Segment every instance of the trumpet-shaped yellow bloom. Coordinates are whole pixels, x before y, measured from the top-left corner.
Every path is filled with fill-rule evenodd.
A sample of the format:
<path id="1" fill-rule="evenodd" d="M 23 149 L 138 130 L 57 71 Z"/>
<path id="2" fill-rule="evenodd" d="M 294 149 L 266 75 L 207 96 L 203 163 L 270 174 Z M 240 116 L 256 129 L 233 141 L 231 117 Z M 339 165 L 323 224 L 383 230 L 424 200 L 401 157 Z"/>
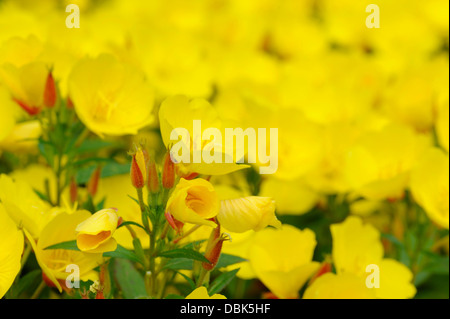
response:
<path id="1" fill-rule="evenodd" d="M 24 122 L 16 123 L 13 128 L 9 132 L 9 134 L 5 137 L 3 141 L 0 141 L 0 149 L 15 153 L 27 153 L 34 154 L 38 152 L 37 146 L 38 140 L 42 133 L 42 128 L 40 123 L 36 120 L 31 120 Z"/>
<path id="2" fill-rule="evenodd" d="M 32 238 L 28 235 L 27 236 L 32 245 L 38 262 L 44 274 L 55 286 L 61 293 L 62 289 L 61 284 L 66 284 L 64 283 L 71 271 L 66 271 L 69 265 L 75 265 L 79 267 L 80 280 L 98 280 L 98 274 L 94 269 L 103 263 L 103 258 L 101 253 L 94 254 L 71 250 L 61 249 L 46 249 L 47 247 L 67 241 L 71 241 L 76 239 L 75 227 L 92 215 L 87 211 L 78 211 L 71 214 L 62 212 L 48 223 L 44 228 L 41 236 L 36 244 Z"/>
<path id="3" fill-rule="evenodd" d="M 20 227 L 24 228 L 31 234 L 33 238 L 38 238 L 43 228 L 47 222 L 51 220 L 55 213 L 47 203 L 40 199 L 28 184 L 22 181 L 15 181 L 7 175 L 3 174 L 0 177 L 0 199 L 2 202 L 6 211 L 14 222 Z"/>
<path id="4" fill-rule="evenodd" d="M 308 229 L 300 230 L 290 225 L 283 225 L 281 229 L 267 228 L 255 234 L 253 239 L 253 243 L 249 249 L 250 253 L 249 259 L 253 270 L 255 274 L 277 297 L 285 299 L 290 298 L 299 298 L 298 292 L 306 282 L 315 272 L 321 264 L 312 260 L 313 255 L 316 244 L 315 233 Z"/>
<path id="5" fill-rule="evenodd" d="M 432 148 L 425 153 L 417 165 L 412 171 L 411 177 L 410 188 L 415 199 L 424 209 L 431 220 L 440 226 L 449 229 L 449 156 L 443 151 L 436 148 Z"/>
<path id="6" fill-rule="evenodd" d="M 215 227 L 215 223 L 209 219 L 216 217 L 219 212 L 219 200 L 217 194 L 214 189 L 213 185 L 209 182 L 203 179 L 186 180 L 182 178 L 175 188 L 167 203 L 166 211 L 168 212 L 177 220 L 184 223 L 190 223 Z"/>
<path id="7" fill-rule="evenodd" d="M 207 287 L 201 287 L 197 288 L 187 296 L 186 297 L 185 299 L 227 299 L 226 297 L 220 294 L 215 294 L 211 296 L 209 296 L 208 292 L 206 288 Z"/>
<path id="8" fill-rule="evenodd" d="M 74 67 L 69 77 L 69 95 L 74 104 L 77 114 L 82 122 L 92 131 L 101 136 L 106 135 L 116 135 L 137 134 L 138 130 L 150 124 L 153 120 L 152 110 L 154 101 L 152 90 L 139 71 L 128 65 L 120 63 L 114 56 L 104 54 L 94 59 L 86 58 L 79 61 Z"/>
<path id="9" fill-rule="evenodd" d="M 78 248 L 84 252 L 97 253 L 101 252 L 114 251 L 117 247 L 117 243 L 113 236 L 118 225 L 119 217 L 115 209 L 107 208 L 108 209 L 103 209 L 97 212 L 79 224 L 76 228 L 77 236 L 76 236 Z"/>
<path id="10" fill-rule="evenodd" d="M 364 224 L 359 217 L 350 216 L 343 223 L 331 225 L 331 230 L 333 242 L 332 256 L 336 270 L 336 274 L 323 275 L 313 282 L 311 286 L 305 291 L 305 298 L 372 298 L 403 299 L 415 297 L 416 289 L 412 283 L 413 276 L 411 271 L 406 266 L 395 260 L 382 257 L 384 253 L 379 231 L 370 224 Z M 373 280 L 380 284 L 372 286 Z M 378 276 L 377 280 L 368 276 Z"/>
<path id="11" fill-rule="evenodd" d="M 240 233 L 250 230 L 258 231 L 269 225 L 277 227 L 281 227 L 281 222 L 275 217 L 275 202 L 269 197 L 250 196 L 233 199 L 223 200 L 221 202 L 221 207 L 217 218 L 220 224 L 230 231 Z"/>
<path id="12" fill-rule="evenodd" d="M 21 267 L 21 257 L 22 255 L 24 242 L 23 235 L 18 229 L 15 223 L 14 223 L 6 212 L 2 204 L 0 202 L 0 300 L 9 289 L 13 282 Z"/>

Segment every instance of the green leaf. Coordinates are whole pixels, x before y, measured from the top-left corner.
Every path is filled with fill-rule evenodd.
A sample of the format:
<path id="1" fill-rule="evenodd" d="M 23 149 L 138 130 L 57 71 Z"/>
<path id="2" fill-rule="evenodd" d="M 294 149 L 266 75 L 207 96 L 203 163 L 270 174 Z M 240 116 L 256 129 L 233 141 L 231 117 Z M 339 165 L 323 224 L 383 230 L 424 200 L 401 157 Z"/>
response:
<path id="1" fill-rule="evenodd" d="M 143 261 L 139 259 L 137 255 L 134 252 L 127 249 L 120 245 L 118 245 L 116 250 L 111 252 L 107 252 L 103 253 L 104 258 L 105 257 L 118 258 L 125 259 L 142 264 L 143 266 L 144 262 Z"/>
<path id="2" fill-rule="evenodd" d="M 122 222 L 117 228 L 118 229 L 124 226 L 131 225 L 139 227 L 143 229 L 144 230 L 146 229 L 141 225 L 135 222 L 131 221 L 124 221 L 126 222 Z"/>
<path id="3" fill-rule="evenodd" d="M 170 260 L 164 265 L 163 269 L 182 270 L 192 270 L 193 268 L 193 261 L 192 259 L 182 258 L 175 258 Z"/>
<path id="4" fill-rule="evenodd" d="M 183 277 L 189 284 L 192 290 L 194 290 L 196 286 L 195 282 L 189 277 L 186 275 L 178 271 L 176 272 Z"/>
<path id="5" fill-rule="evenodd" d="M 118 287 L 122 293 L 124 299 L 133 299 L 142 297 L 147 295 L 144 279 L 142 275 L 135 269 L 133 265 L 129 260 L 119 259 L 114 259 L 113 277 Z"/>
<path id="6" fill-rule="evenodd" d="M 247 262 L 248 260 L 238 256 L 226 254 L 221 254 L 218 262 L 216 266 L 217 269 L 222 268 L 235 264 L 243 262 Z"/>
<path id="7" fill-rule="evenodd" d="M 92 152 L 106 148 L 110 146 L 115 145 L 111 142 L 98 139 L 90 139 L 83 141 L 83 142 L 78 149 L 78 153 Z"/>
<path id="8" fill-rule="evenodd" d="M 12 292 L 15 299 L 17 299 L 23 292 L 28 291 L 33 291 L 33 287 L 36 289 L 34 286 L 36 286 L 37 287 L 42 279 L 42 273 L 40 269 L 36 269 L 28 273 L 20 279 L 17 285 L 13 285 L 11 289 L 11 293 Z"/>
<path id="9" fill-rule="evenodd" d="M 212 295 L 218 293 L 224 289 L 234 278 L 239 270 L 240 269 L 236 269 L 234 270 L 229 272 L 223 273 L 215 279 L 213 283 L 210 286 L 209 290 L 209 294 Z"/>
<path id="10" fill-rule="evenodd" d="M 183 249 L 176 249 L 163 252 L 162 251 L 159 255 L 160 257 L 173 258 L 185 258 L 199 261 L 203 262 L 210 263 L 209 260 L 200 253 L 196 251 L 195 250 L 182 248 Z"/>
<path id="11" fill-rule="evenodd" d="M 62 249 L 71 250 L 80 251 L 77 245 L 76 239 L 71 241 L 68 241 L 60 243 L 46 247 L 44 250 L 57 249 Z"/>
<path id="12" fill-rule="evenodd" d="M 382 233 L 381 236 L 381 238 L 384 238 L 391 242 L 393 244 L 401 248 L 405 247 L 404 246 L 404 244 L 398 239 L 393 235 L 392 234 Z"/>

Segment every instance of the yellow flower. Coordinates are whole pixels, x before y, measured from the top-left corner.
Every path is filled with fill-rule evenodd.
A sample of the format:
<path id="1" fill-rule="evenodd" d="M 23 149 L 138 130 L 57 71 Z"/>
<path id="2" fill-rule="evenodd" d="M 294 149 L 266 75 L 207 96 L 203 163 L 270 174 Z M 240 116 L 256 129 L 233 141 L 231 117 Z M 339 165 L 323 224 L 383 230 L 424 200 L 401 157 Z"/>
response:
<path id="1" fill-rule="evenodd" d="M 107 208 L 108 209 L 103 209 L 97 212 L 76 226 L 77 237 L 76 235 L 78 249 L 84 252 L 97 253 L 101 252 L 114 251 L 117 247 L 117 243 L 113 236 L 118 224 L 119 218 L 115 209 Z"/>
<path id="2" fill-rule="evenodd" d="M 105 207 L 116 207 L 124 221 L 132 221 L 141 224 L 142 222 L 140 207 L 137 203 L 128 197 L 128 194 L 135 194 L 136 191 L 130 182 L 130 178 L 129 174 L 124 174 L 100 179 L 96 198 L 105 198 Z M 126 227 L 121 227 L 114 232 L 114 237 L 119 244 L 129 249 L 133 249 L 132 237 Z M 148 247 L 149 242 L 147 233 L 139 227 L 135 227 L 134 230 L 141 241 L 144 248 Z M 143 187 L 144 199 L 147 198 L 147 189 Z"/>
<path id="3" fill-rule="evenodd" d="M 442 150 L 435 148 L 430 148 L 423 156 L 415 168 L 412 170 L 410 186 L 411 191 L 415 199 L 424 209 L 431 220 L 440 226 L 449 229 L 449 156 Z"/>
<path id="4" fill-rule="evenodd" d="M 255 234 L 250 250 L 249 258 L 252 268 L 256 276 L 279 298 L 299 298 L 298 292 L 306 282 L 318 269 L 320 265 L 318 262 L 312 261 L 314 250 L 316 246 L 315 233 L 308 229 L 300 230 L 290 225 L 283 225 L 281 229 L 267 228 Z"/>
<path id="5" fill-rule="evenodd" d="M 175 219 L 183 223 L 190 223 L 215 227 L 216 225 L 213 221 L 207 220 L 216 217 L 219 211 L 219 200 L 212 184 L 205 180 L 200 178 L 192 180 L 186 180 L 182 178 L 175 188 L 168 201 L 166 211 L 170 213 Z"/>
<path id="6" fill-rule="evenodd" d="M 362 136 L 348 152 L 345 162 L 344 173 L 348 182 L 355 192 L 369 199 L 378 200 L 390 198 L 401 198 L 407 185 L 410 171 L 415 164 L 421 153 L 430 142 L 427 138 L 416 134 L 410 128 L 397 124 L 391 124 L 378 131 L 370 132 Z"/>
<path id="7" fill-rule="evenodd" d="M 15 181 L 10 177 L 4 174 L 0 175 L 0 199 L 6 211 L 14 222 L 20 227 L 22 227 L 28 231 L 33 238 L 38 238 L 43 228 L 53 217 L 55 212 L 51 210 L 51 206 L 39 198 L 39 197 L 27 183 L 19 180 Z"/>
<path id="8" fill-rule="evenodd" d="M 159 113 L 161 135 L 164 143 L 167 148 L 173 144 L 183 143 L 189 152 L 190 163 L 181 163 L 177 164 L 178 171 L 183 176 L 193 173 L 209 175 L 216 175 L 227 174 L 248 167 L 248 165 L 239 165 L 235 163 L 225 163 L 225 157 L 231 157 L 235 160 L 234 154 L 226 154 L 221 141 L 213 141 L 210 139 L 197 142 L 195 137 L 203 137 L 205 130 L 209 128 L 218 128 L 224 140 L 225 136 L 222 122 L 219 117 L 216 110 L 205 99 L 194 99 L 190 101 L 186 96 L 177 95 L 166 99 L 161 105 Z M 221 155 L 222 163 L 213 162 L 209 163 L 204 162 L 202 156 L 200 163 L 193 163 L 195 153 L 202 152 L 207 145 L 211 146 L 212 142 L 214 146 L 214 152 Z M 181 129 L 187 129 L 189 136 L 176 141 L 171 140 L 171 134 L 174 129 Z M 197 132 L 202 136 L 195 136 L 193 120 L 201 120 L 201 132 Z M 176 154 L 177 150 L 173 155 L 183 155 L 180 153 Z"/>
<path id="9" fill-rule="evenodd" d="M 0 127 L 2 128 L 0 131 L 0 143 L 7 137 L 14 127 L 16 121 L 14 111 L 13 113 L 14 106 L 6 89 L 0 85 Z M 4 147 L 0 147 L 0 149 Z"/>
<path id="10" fill-rule="evenodd" d="M 104 54 L 96 58 L 84 58 L 75 65 L 69 77 L 69 91 L 70 97 L 74 104 L 77 114 L 82 122 L 92 131 L 101 136 L 106 135 L 116 135 L 137 134 L 138 130 L 150 124 L 153 120 L 152 110 L 153 106 L 153 94 L 151 89 L 141 73 L 130 66 L 121 63 L 112 56 Z"/>
<path id="11" fill-rule="evenodd" d="M 402 299 L 415 297 L 416 289 L 412 283 L 413 274 L 406 266 L 395 260 L 382 257 L 384 253 L 383 246 L 380 239 L 380 234 L 376 228 L 369 224 L 364 224 L 359 217 L 351 216 L 341 223 L 332 225 L 331 230 L 333 242 L 332 256 L 336 270 L 336 274 L 323 275 L 313 282 L 304 293 L 306 298 L 373 298 Z M 368 282 L 375 284 L 372 280 L 377 281 L 375 276 L 379 276 L 379 286 L 368 286 Z"/>
<path id="12" fill-rule="evenodd" d="M 269 197 L 250 196 L 233 199 L 223 200 L 221 202 L 221 207 L 217 218 L 220 224 L 230 231 L 240 233 L 250 230 L 258 231 L 269 225 L 277 227 L 281 227 L 281 222 L 275 217 L 275 202 Z"/>
<path id="13" fill-rule="evenodd" d="M 0 149 L 15 153 L 38 153 L 37 143 L 38 145 L 38 139 L 42 133 L 42 129 L 39 121 L 35 120 L 31 120 L 26 122 L 16 123 L 14 126 L 9 132 L 9 134 L 5 137 L 3 141 L 0 141 Z"/>
<path id="14" fill-rule="evenodd" d="M 92 215 L 87 211 L 77 211 L 71 214 L 62 212 L 47 224 L 43 230 L 41 236 L 36 244 L 26 231 L 25 233 L 31 243 L 36 256 L 36 258 L 43 272 L 50 282 L 61 292 L 62 288 L 61 284 L 65 284 L 65 281 L 71 272 L 67 271 L 67 266 L 76 264 L 79 268 L 80 279 L 84 281 L 93 280 L 98 280 L 98 274 L 94 269 L 103 263 L 103 258 L 101 253 L 96 254 L 86 253 L 74 250 L 58 249 L 45 249 L 48 247 L 63 242 L 75 240 L 76 236 L 75 227 Z"/>
<path id="15" fill-rule="evenodd" d="M 197 288 L 187 296 L 186 297 L 185 299 L 227 299 L 226 297 L 220 294 L 214 294 L 213 296 L 209 296 L 208 292 L 206 288 L 207 287 L 201 287 Z"/>
<path id="16" fill-rule="evenodd" d="M 18 229 L 15 223 L 11 220 L 2 204 L 0 202 L 0 300 L 9 289 L 20 269 L 24 242 L 23 235 Z"/>
<path id="17" fill-rule="evenodd" d="M 303 296 L 303 299 L 374 299 L 375 297 L 373 290 L 367 289 L 364 280 L 355 275 L 348 273 L 338 275 L 331 273 L 326 273 L 315 280 L 313 284 L 306 290 Z"/>

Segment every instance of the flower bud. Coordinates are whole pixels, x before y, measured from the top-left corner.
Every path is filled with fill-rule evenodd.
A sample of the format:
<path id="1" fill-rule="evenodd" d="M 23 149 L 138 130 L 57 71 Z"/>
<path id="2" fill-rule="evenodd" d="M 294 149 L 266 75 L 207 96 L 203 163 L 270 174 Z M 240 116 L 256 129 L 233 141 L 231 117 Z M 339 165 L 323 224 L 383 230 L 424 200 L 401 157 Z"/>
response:
<path id="1" fill-rule="evenodd" d="M 162 180 L 162 184 L 164 188 L 169 189 L 173 188 L 175 181 L 175 166 L 172 160 L 170 155 L 170 151 L 168 151 L 165 156 L 164 158 L 163 167 Z"/>
<path id="2" fill-rule="evenodd" d="M 213 231 L 209 240 L 208 246 L 206 251 L 205 254 L 205 258 L 209 260 L 211 262 L 209 263 L 203 262 L 202 267 L 206 270 L 210 271 L 211 270 L 216 266 L 220 256 L 222 249 L 223 241 L 226 239 L 221 237 L 220 229 L 220 225 L 213 230 Z"/>
<path id="3" fill-rule="evenodd" d="M 57 94 L 55 82 L 51 70 L 48 74 L 45 86 L 44 95 L 44 105 L 49 108 L 52 108 L 56 104 Z"/>
<path id="4" fill-rule="evenodd" d="M 136 152 L 132 156 L 131 170 L 130 173 L 132 185 L 136 188 L 139 189 L 144 187 L 146 183 L 147 173 L 145 157 L 143 150 L 139 147 Z"/>
<path id="5" fill-rule="evenodd" d="M 157 170 L 155 162 L 152 160 L 149 161 L 148 170 L 148 180 L 147 184 L 149 192 L 154 194 L 159 192 L 160 185 L 159 184 L 159 179 Z"/>
<path id="6" fill-rule="evenodd" d="M 15 98 L 13 100 L 24 110 L 31 116 L 36 115 L 40 113 L 41 109 L 40 107 L 32 106 L 27 105 L 26 103 L 19 100 Z"/>
<path id="7" fill-rule="evenodd" d="M 87 187 L 88 194 L 90 194 L 93 198 L 97 192 L 98 186 L 99 181 L 101 173 L 101 167 L 98 167 L 92 174 L 88 182 Z"/>

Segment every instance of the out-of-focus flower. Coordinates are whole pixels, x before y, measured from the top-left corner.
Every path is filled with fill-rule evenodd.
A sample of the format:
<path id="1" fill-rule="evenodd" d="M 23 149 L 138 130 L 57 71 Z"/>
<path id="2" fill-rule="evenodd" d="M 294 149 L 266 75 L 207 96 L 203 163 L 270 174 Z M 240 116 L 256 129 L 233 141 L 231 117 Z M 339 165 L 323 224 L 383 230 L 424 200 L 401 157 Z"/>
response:
<path id="1" fill-rule="evenodd" d="M 178 167 L 178 171 L 182 176 L 186 176 L 192 173 L 196 173 L 208 175 L 216 175 L 227 174 L 248 167 L 247 165 L 239 165 L 235 163 L 234 154 L 226 154 L 224 148 L 223 141 L 212 140 L 210 136 L 204 138 L 204 131 L 209 128 L 214 128 L 220 130 L 222 139 L 226 138 L 223 129 L 223 125 L 215 109 L 205 99 L 194 99 L 190 101 L 187 97 L 180 95 L 168 98 L 162 103 L 159 113 L 161 136 L 167 148 L 176 143 L 182 143 L 189 153 L 189 163 L 175 163 Z M 214 162 L 210 163 L 204 162 L 202 155 L 205 146 L 210 145 L 213 143 L 215 153 L 220 154 L 221 158 L 221 163 Z M 171 136 L 174 132 L 181 135 L 183 132 L 179 129 L 185 129 L 190 135 L 182 134 L 181 140 L 179 135 L 174 136 L 180 141 L 171 141 Z M 195 132 L 194 130 L 194 120 L 201 120 L 201 132 Z M 181 155 L 178 148 L 177 150 L 173 150 L 172 157 L 174 159 Z M 196 157 L 201 158 L 200 163 L 193 163 Z M 233 163 L 226 163 L 227 156 L 233 160 Z"/>
<path id="2" fill-rule="evenodd" d="M 412 170 L 411 177 L 410 188 L 415 200 L 423 207 L 431 220 L 440 226 L 449 229 L 449 155 L 440 149 L 434 148 L 430 148 L 421 158 L 416 167 Z"/>
<path id="3" fill-rule="evenodd" d="M 184 223 L 190 223 L 215 227 L 216 223 L 208 219 L 216 217 L 219 212 L 219 200 L 213 186 L 210 182 L 200 178 L 192 180 L 186 180 L 182 178 L 176 186 L 167 203 L 166 211 L 168 212 L 177 220 Z"/>
<path id="4" fill-rule="evenodd" d="M 283 225 L 281 229 L 267 228 L 255 234 L 250 249 L 249 259 L 253 270 L 256 276 L 279 298 L 299 298 L 298 292 L 301 288 L 312 275 L 318 270 L 320 263 L 311 260 L 316 246 L 315 233 L 308 229 L 300 230 L 290 225 Z"/>
<path id="5" fill-rule="evenodd" d="M 305 298 L 347 298 L 353 296 L 359 296 L 359 298 L 373 298 L 402 299 L 415 297 L 416 289 L 412 283 L 413 275 L 409 269 L 398 261 L 383 257 L 384 251 L 379 231 L 370 224 L 364 224 L 359 217 L 350 216 L 343 223 L 331 225 L 331 230 L 333 241 L 332 257 L 336 270 L 336 274 L 329 274 L 318 277 L 305 292 Z M 368 266 L 378 266 L 379 287 L 368 287 L 367 281 L 372 273 L 367 271 Z"/>
<path id="6" fill-rule="evenodd" d="M 185 299 L 227 299 L 226 297 L 220 294 L 215 294 L 211 296 L 209 296 L 208 292 L 206 288 L 207 287 L 201 287 L 197 288 L 187 296 L 186 297 Z"/>
<path id="7" fill-rule="evenodd" d="M 103 209 L 97 212 L 76 226 L 77 237 L 76 235 L 78 249 L 84 252 L 95 253 L 113 251 L 117 248 L 117 243 L 113 236 L 118 224 L 119 218 L 115 209 L 106 208 L 108 209 Z"/>
<path id="8" fill-rule="evenodd" d="M 24 241 L 23 234 L 18 229 L 16 225 L 6 212 L 2 204 L 0 202 L 0 300 L 9 289 L 20 269 L 21 265 L 21 259 L 24 246 Z"/>
<path id="9" fill-rule="evenodd" d="M 341 275 L 337 275 L 333 273 L 326 273 L 315 280 L 311 287 L 308 288 L 303 295 L 303 299 L 374 299 L 375 297 L 374 291 L 367 288 L 362 280 L 353 274 L 347 273 Z"/>
<path id="10" fill-rule="evenodd" d="M 87 211 L 77 211 L 71 214 L 65 212 L 61 212 L 45 226 L 39 239 L 37 245 L 32 238 L 28 238 L 33 247 L 38 262 L 43 272 L 44 277 L 48 285 L 54 286 L 61 292 L 66 279 L 69 274 L 66 270 L 69 265 L 78 265 L 80 272 L 80 280 L 86 281 L 98 279 L 98 274 L 94 269 L 104 262 L 101 252 L 96 254 L 64 249 L 46 249 L 47 247 L 64 242 L 76 239 L 75 227 L 92 215 Z"/>
<path id="11" fill-rule="evenodd" d="M 54 211 L 52 211 L 50 205 L 43 201 L 39 197 L 25 181 L 15 181 L 7 175 L 3 174 L 0 177 L 0 199 L 6 211 L 13 221 L 19 226 L 27 230 L 33 238 L 38 238 L 43 228 L 54 216 Z"/>
<path id="12" fill-rule="evenodd" d="M 150 124 L 153 120 L 152 110 L 154 101 L 152 90 L 140 72 L 132 67 L 118 61 L 114 56 L 103 54 L 95 58 L 84 58 L 75 65 L 69 77 L 69 91 L 70 97 L 74 104 L 77 114 L 82 122 L 92 131 L 101 136 L 106 135 L 116 135 L 137 134 L 138 130 Z"/>
<path id="13" fill-rule="evenodd" d="M 415 134 L 410 128 L 400 125 L 392 125 L 385 126 L 381 131 L 369 132 L 361 137 L 349 151 L 345 163 L 344 174 L 349 184 L 355 192 L 369 199 L 379 200 L 388 198 L 392 199 L 401 198 L 407 185 L 410 171 L 415 164 L 420 154 L 430 142 L 428 138 Z"/>
<path id="14" fill-rule="evenodd" d="M 42 133 L 42 128 L 40 123 L 36 120 L 32 120 L 28 121 L 15 124 L 13 128 L 9 132 L 9 133 L 0 143 L 0 149 L 16 153 L 37 153 L 37 149 L 38 139 Z"/>
<path id="15" fill-rule="evenodd" d="M 281 227 L 281 222 L 275 217 L 275 203 L 271 197 L 250 196 L 221 201 L 221 207 L 218 215 L 217 216 L 219 223 L 232 232 L 241 233 L 250 230 L 259 231 L 269 225 L 277 227 Z"/>
<path id="16" fill-rule="evenodd" d="M 14 127 L 16 120 L 15 115 L 13 110 L 14 108 L 13 102 L 11 100 L 9 94 L 5 88 L 0 85 L 0 127 L 2 128 L 0 131 L 0 145 L 1 145 L 2 140 L 8 136 Z M 0 146 L 0 150 L 2 147 Z"/>

